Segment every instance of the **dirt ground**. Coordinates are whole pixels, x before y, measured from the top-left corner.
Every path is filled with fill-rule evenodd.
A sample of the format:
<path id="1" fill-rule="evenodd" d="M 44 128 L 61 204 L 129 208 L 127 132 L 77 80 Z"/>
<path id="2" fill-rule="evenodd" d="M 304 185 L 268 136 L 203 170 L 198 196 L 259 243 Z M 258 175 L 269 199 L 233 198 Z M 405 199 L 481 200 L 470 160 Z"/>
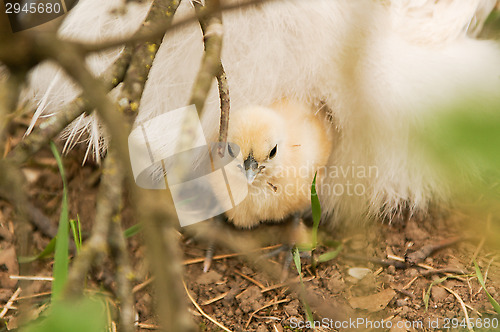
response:
<path id="1" fill-rule="evenodd" d="M 335 250 L 324 243 L 334 246 L 343 245 L 338 257 L 318 265 L 315 272 L 310 265 L 310 258 L 302 258 L 303 283 L 305 292 L 304 300 L 311 309 L 319 331 L 340 330 L 382 330 L 393 331 L 468 330 L 464 320 L 466 313 L 475 330 L 500 330 L 500 321 L 477 279 L 472 261 L 475 257 L 486 280 L 487 290 L 495 300 L 500 298 L 500 271 L 499 246 L 489 236 L 487 220 L 477 220 L 472 228 L 470 219 L 460 212 L 434 209 L 428 215 L 402 220 L 389 224 L 381 221 L 351 229 L 340 225 L 337 230 L 319 234 L 322 243 L 316 255 Z M 206 315 L 233 331 L 310 331 L 300 295 L 297 270 L 292 262 L 288 269 L 288 279 L 281 283 L 271 278 L 256 266 L 225 249 L 216 248 L 214 261 L 208 273 L 203 273 L 203 259 L 207 245 L 186 235 L 182 237 L 185 267 L 184 279 L 191 296 Z M 20 275 L 19 263 L 16 255 L 12 206 L 0 200 L 0 303 L 6 309 L 0 315 L 6 324 L 3 330 L 10 330 L 16 327 L 20 306 L 29 302 L 32 307 L 42 307 L 48 302 L 51 283 L 45 280 L 24 281 L 23 290 L 15 302 L 7 304 L 22 282 L 10 277 Z M 84 236 L 89 234 L 94 216 L 96 196 L 100 172 L 99 167 L 91 162 L 82 167 L 81 162 L 84 151 L 79 147 L 64 158 L 69 186 L 70 217 L 74 219 L 78 217 L 82 223 Z M 24 169 L 33 205 L 49 218 L 53 227 L 57 226 L 62 194 L 62 184 L 56 164 L 48 148 L 36 156 Z M 154 305 L 142 233 L 127 239 L 133 265 L 138 331 L 156 330 L 158 321 L 153 311 Z M 417 266 L 396 266 L 389 264 L 399 258 L 403 259 L 429 245 L 448 244 L 454 240 L 458 242 L 433 253 Z M 109 273 L 110 262 L 105 261 L 92 272 L 88 287 L 105 292 L 112 291 L 114 285 Z M 21 265 L 21 271 L 33 276 L 50 277 L 53 261 L 51 257 Z M 38 227 L 32 226 L 29 236 L 35 254 L 43 250 L 51 240 Z M 192 316 L 201 331 L 221 331 L 222 329 L 204 317 L 194 305 L 190 305 Z M 125 228 L 135 224 L 128 206 L 123 214 Z M 287 254 L 270 258 L 279 272 Z M 267 231 L 265 226 L 259 231 L 243 232 L 255 236 Z M 427 310 L 424 299 L 432 283 Z M 388 255 L 394 259 L 388 263 Z"/>

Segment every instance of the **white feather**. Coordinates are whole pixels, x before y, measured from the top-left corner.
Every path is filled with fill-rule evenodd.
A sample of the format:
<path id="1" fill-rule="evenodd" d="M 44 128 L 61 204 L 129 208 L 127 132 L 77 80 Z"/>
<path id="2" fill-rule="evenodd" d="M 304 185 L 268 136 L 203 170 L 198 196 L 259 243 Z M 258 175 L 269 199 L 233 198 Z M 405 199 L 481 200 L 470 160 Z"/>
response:
<path id="1" fill-rule="evenodd" d="M 128 5 L 129 10 L 122 15 L 118 9 L 123 5 L 123 0 L 113 0 L 101 1 L 87 0 L 80 2 L 68 15 L 58 32 L 61 37 L 71 40 L 94 42 L 103 41 L 111 37 L 129 36 L 138 29 L 139 25 L 144 19 L 149 7 L 148 3 L 140 5 L 133 3 Z M 71 101 L 82 92 L 63 71 L 51 63 L 43 63 L 33 70 L 29 78 L 29 84 L 23 93 L 21 103 L 27 102 L 32 105 L 38 105 L 26 134 L 29 134 L 39 118 L 52 113 L 57 113 L 61 107 Z M 78 141 L 84 133 L 90 133 L 91 137 L 85 142 L 89 144 L 89 151 L 94 151 L 94 158 L 99 160 L 104 142 L 102 132 L 96 129 L 96 118 L 93 116 L 85 120 L 80 117 L 61 135 L 71 142 L 64 147 L 71 148 Z M 87 65 L 96 76 L 102 73 L 119 55 L 122 49 L 120 48 L 93 55 L 87 58 Z"/>

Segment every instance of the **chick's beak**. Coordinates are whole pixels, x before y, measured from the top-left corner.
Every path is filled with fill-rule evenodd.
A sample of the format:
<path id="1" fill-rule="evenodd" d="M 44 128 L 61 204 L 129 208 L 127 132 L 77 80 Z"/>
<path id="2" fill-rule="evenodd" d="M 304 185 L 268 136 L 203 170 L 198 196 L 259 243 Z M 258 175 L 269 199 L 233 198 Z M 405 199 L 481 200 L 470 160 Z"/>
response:
<path id="1" fill-rule="evenodd" d="M 244 169 L 248 184 L 252 184 L 254 180 L 257 175 L 260 171 L 257 161 L 254 158 L 252 154 L 251 154 L 245 159 L 244 164 Z"/>

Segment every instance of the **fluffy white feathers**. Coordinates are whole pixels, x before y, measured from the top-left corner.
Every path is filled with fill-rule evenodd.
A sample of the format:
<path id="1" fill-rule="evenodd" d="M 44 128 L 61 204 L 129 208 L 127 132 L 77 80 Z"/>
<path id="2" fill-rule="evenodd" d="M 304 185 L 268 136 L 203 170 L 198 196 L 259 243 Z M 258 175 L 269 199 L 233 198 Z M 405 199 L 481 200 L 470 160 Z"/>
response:
<path id="1" fill-rule="evenodd" d="M 228 78 L 234 120 L 249 104 L 267 107 L 284 98 L 311 106 L 311 112 L 316 112 L 314 105 L 326 105 L 332 119 L 330 133 L 339 133 L 339 139 L 334 142 L 327 165 L 326 188 L 320 195 L 324 211 L 335 219 L 365 219 L 370 216 L 391 215 L 404 205 L 414 209 L 424 209 L 430 200 L 445 200 L 448 194 L 448 184 L 422 158 L 410 133 L 427 113 L 436 111 L 460 97 L 478 99 L 478 108 L 483 97 L 498 94 L 500 86 L 500 49 L 494 42 L 473 39 L 496 1 L 492 0 L 388 1 L 317 0 L 313 1 L 276 1 L 224 14 L 224 45 L 222 59 Z M 142 99 L 139 120 L 186 105 L 203 51 L 202 35 L 198 26 L 194 24 L 166 36 L 154 62 Z M 88 38 L 99 38 L 99 32 L 107 29 L 108 23 L 95 18 L 104 15 L 96 10 L 105 4 L 97 0 L 85 0 L 74 9 L 73 22 L 67 20 L 63 34 L 71 35 L 72 31 L 88 29 L 77 23 L 81 16 L 88 17 L 96 29 Z M 215 81 L 204 112 L 203 126 L 207 137 L 215 139 L 218 128 L 219 106 Z M 53 112 L 72 95 L 66 93 L 68 85 L 62 82 L 50 90 L 44 112 Z M 138 14 L 114 31 L 127 34 L 141 21 L 145 9 L 138 9 Z M 184 16 L 193 10 L 185 1 L 177 13 Z M 45 91 L 37 86 L 31 96 L 41 99 Z M 348 188 L 356 186 L 359 192 L 348 194 Z M 105 5 L 108 9 L 118 1 L 109 1 Z M 240 139 L 237 132 L 231 136 L 235 140 Z M 34 76 L 34 86 L 39 77 Z"/>
<path id="2" fill-rule="evenodd" d="M 103 41 L 111 37 L 130 36 L 137 30 L 147 14 L 149 4 L 138 5 L 134 3 L 128 5 L 130 10 L 119 15 L 115 11 L 121 5 L 121 0 L 98 1 L 79 1 L 78 6 L 70 12 L 58 31 L 59 35 L 65 39 L 92 42 Z M 39 118 L 55 113 L 65 104 L 76 98 L 82 92 L 61 69 L 49 62 L 41 64 L 30 74 L 30 85 L 23 95 L 22 102 L 32 103 L 36 109 L 33 119 L 27 133 L 29 134 Z M 68 127 L 62 135 L 66 140 L 65 150 L 72 148 L 75 144 L 83 142 L 88 145 L 86 158 L 91 153 L 98 162 L 106 147 L 105 132 L 96 120 L 94 115 L 90 116 L 81 116 Z M 120 54 L 121 49 L 114 49 L 87 57 L 87 64 L 94 74 L 98 75 L 105 71 Z"/>

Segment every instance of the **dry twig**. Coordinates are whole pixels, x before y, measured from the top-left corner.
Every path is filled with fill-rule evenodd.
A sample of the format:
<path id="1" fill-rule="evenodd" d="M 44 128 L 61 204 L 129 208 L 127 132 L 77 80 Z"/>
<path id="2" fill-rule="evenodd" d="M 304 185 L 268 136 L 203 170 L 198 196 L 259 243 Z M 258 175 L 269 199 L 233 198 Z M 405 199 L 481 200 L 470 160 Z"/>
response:
<path id="1" fill-rule="evenodd" d="M 110 155 L 104 160 L 103 177 L 97 199 L 100 203 L 97 207 L 96 217 L 91 236 L 84 244 L 79 254 L 74 260 L 69 273 L 65 292 L 67 296 L 81 295 L 87 274 L 90 269 L 95 262 L 103 258 L 107 253 L 109 249 L 108 238 L 110 231 L 110 222 L 119 215 L 121 207 L 121 201 L 123 174 L 120 170 L 112 151 L 110 151 Z"/>
<path id="2" fill-rule="evenodd" d="M 201 314 L 210 321 L 216 325 L 220 328 L 227 332 L 231 332 L 232 331 L 220 323 L 204 312 L 191 295 L 185 283 L 183 281 L 184 288 L 186 293 L 188 297 L 192 303 Z"/>
<path id="3" fill-rule="evenodd" d="M 13 294 L 10 298 L 7 303 L 4 307 L 0 313 L 0 318 L 3 318 L 16 300 L 21 292 L 21 288 L 19 287 Z"/>

